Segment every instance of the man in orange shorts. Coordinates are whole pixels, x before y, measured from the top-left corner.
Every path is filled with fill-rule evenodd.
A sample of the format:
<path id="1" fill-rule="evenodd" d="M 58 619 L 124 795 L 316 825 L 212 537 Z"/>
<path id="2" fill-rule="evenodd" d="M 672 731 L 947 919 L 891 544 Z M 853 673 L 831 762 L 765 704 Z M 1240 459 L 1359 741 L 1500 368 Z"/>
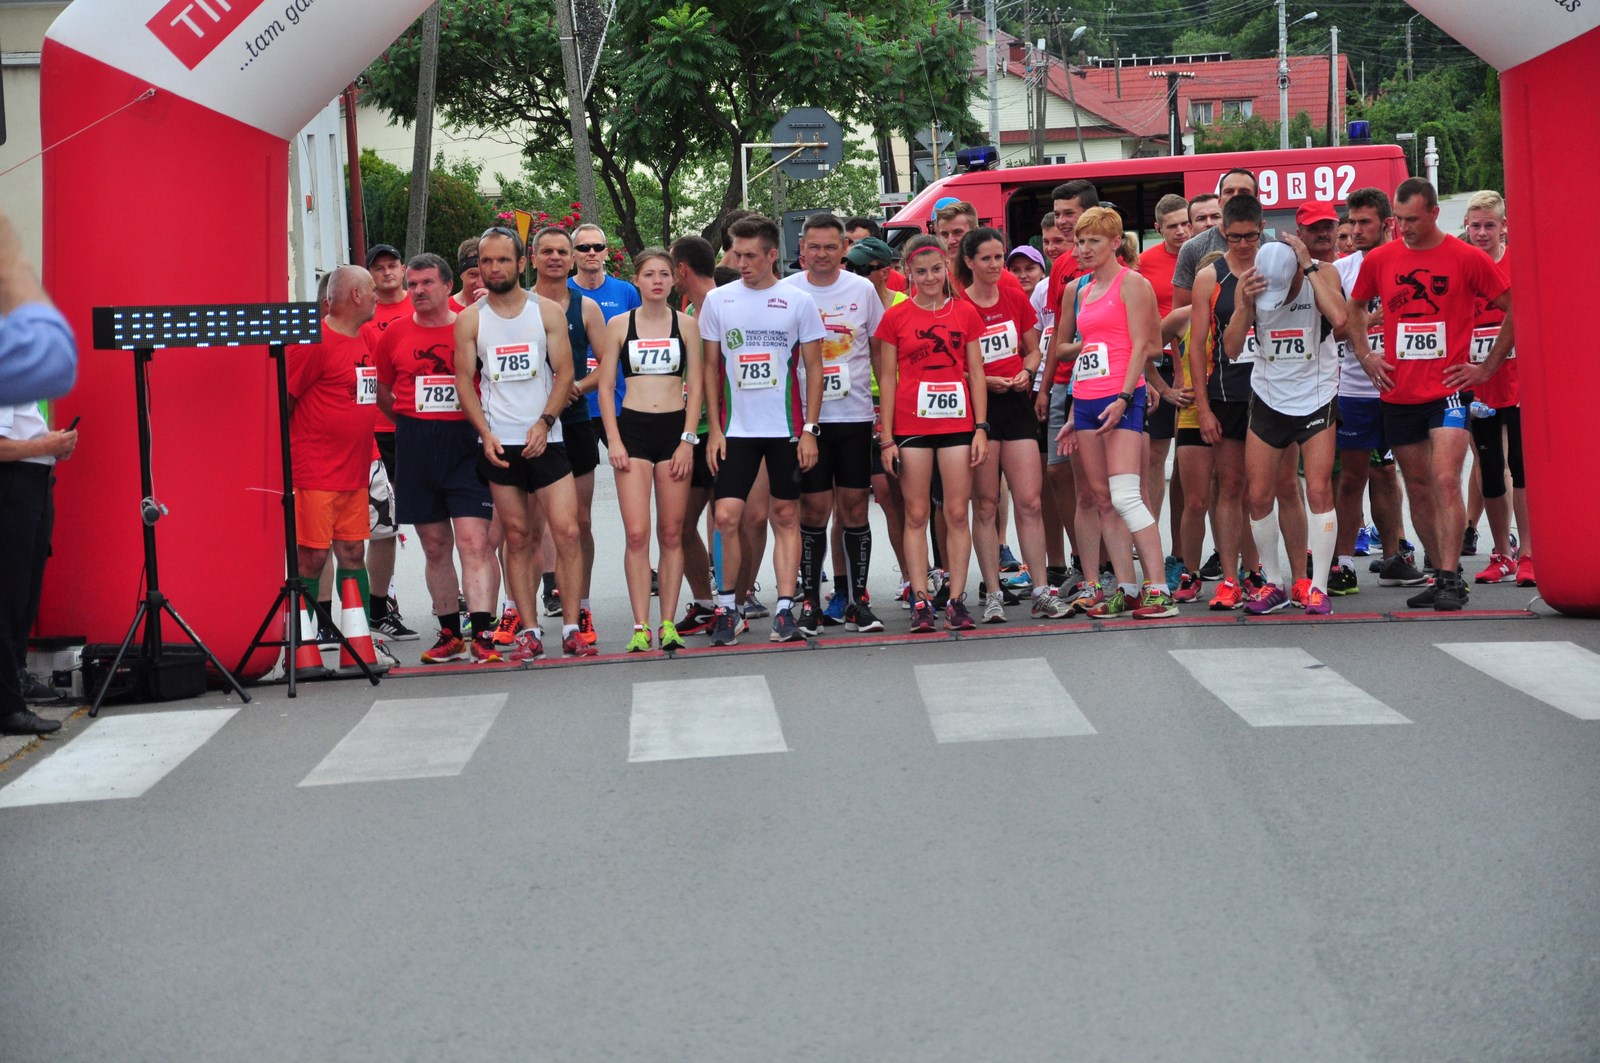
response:
<path id="1" fill-rule="evenodd" d="M 321 343 L 291 346 L 286 350 L 299 574 L 311 601 L 319 601 L 318 586 L 331 547 L 335 557 L 337 587 L 348 578 L 356 578 L 364 607 L 370 597 L 364 547 L 369 537 L 369 483 L 375 446 L 372 440 L 376 416 L 377 376 L 361 327 L 374 316 L 377 292 L 371 274 L 357 266 L 340 266 L 328 276 Z M 322 618 L 324 626 L 336 626 L 331 616 Z"/>

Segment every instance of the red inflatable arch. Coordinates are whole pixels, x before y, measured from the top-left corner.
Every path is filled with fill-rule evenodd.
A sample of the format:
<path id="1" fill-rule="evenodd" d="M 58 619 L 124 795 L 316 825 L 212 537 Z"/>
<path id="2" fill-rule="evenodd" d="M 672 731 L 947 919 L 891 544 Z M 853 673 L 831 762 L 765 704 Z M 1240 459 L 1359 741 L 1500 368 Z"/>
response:
<path id="1" fill-rule="evenodd" d="M 66 141 L 44 156 L 44 260 L 46 285 L 87 349 L 91 306 L 282 301 L 289 291 L 288 141 L 427 7 L 423 0 L 75 0 L 50 28 L 41 59 L 42 142 Z M 266 350 L 259 349 L 163 350 L 150 368 L 156 494 L 171 510 L 159 527 L 162 589 L 225 663 L 238 661 L 284 575 L 274 374 Z M 59 403 L 60 417 L 81 416 L 82 444 L 58 486 L 55 554 L 40 621 L 47 632 L 81 634 L 96 642 L 120 642 L 140 592 L 142 546 L 131 354 L 82 350 L 78 387 Z M 251 675 L 268 668 L 277 650 L 251 661 Z"/>
<path id="2" fill-rule="evenodd" d="M 1590 380 L 1600 362 L 1600 346 L 1584 312 L 1600 286 L 1600 264 L 1573 235 L 1573 218 L 1600 194 L 1600 97 L 1589 74 L 1600 66 L 1600 4 L 1558 0 L 1516 5 L 1514 13 L 1500 0 L 1410 0 L 1413 7 L 1502 72 L 1501 97 L 1514 314 L 1523 418 L 1525 468 L 1540 595 L 1553 607 L 1571 615 L 1600 616 L 1600 572 L 1594 564 L 1595 535 L 1600 526 L 1600 496 L 1593 464 L 1600 452 Z"/>

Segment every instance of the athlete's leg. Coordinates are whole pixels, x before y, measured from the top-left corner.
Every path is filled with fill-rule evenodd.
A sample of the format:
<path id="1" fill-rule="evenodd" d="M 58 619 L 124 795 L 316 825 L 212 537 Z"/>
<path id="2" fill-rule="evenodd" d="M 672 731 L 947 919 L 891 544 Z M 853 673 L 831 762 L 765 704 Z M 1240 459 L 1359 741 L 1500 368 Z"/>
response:
<path id="1" fill-rule="evenodd" d="M 592 506 L 595 488 L 595 476 L 592 470 L 582 476 L 574 477 L 577 503 L 576 516 L 582 554 L 581 602 L 587 602 L 590 596 L 595 553 L 595 547 L 592 529 Z M 646 548 L 646 564 L 648 568 L 648 542 Z"/>
<path id="2" fill-rule="evenodd" d="M 1463 465 L 1470 447 L 1471 433 L 1461 428 L 1438 428 L 1431 430 L 1431 475 L 1436 506 L 1435 523 L 1435 537 L 1438 542 L 1438 552 L 1432 555 L 1439 571 L 1454 573 L 1459 565 L 1462 542 L 1466 525 L 1466 509 L 1462 489 Z"/>
<path id="3" fill-rule="evenodd" d="M 1138 479 L 1147 467 L 1146 450 L 1149 438 L 1142 432 L 1117 429 L 1106 434 L 1104 447 L 1107 476 L 1107 493 L 1117 517 L 1111 534 L 1119 539 L 1128 536 L 1129 549 L 1119 548 L 1113 556 L 1114 566 L 1118 566 L 1118 578 L 1130 595 L 1136 595 L 1140 586 L 1134 577 L 1132 548 L 1137 547 L 1144 578 L 1157 590 L 1167 590 L 1158 524 L 1144 502 L 1145 493 Z"/>
<path id="4" fill-rule="evenodd" d="M 1213 520 L 1214 536 L 1222 563 L 1224 580 L 1234 580 L 1242 555 L 1248 568 L 1256 567 L 1249 563 L 1257 552 L 1252 537 L 1245 535 L 1243 503 L 1246 488 L 1245 461 L 1245 442 L 1222 438 L 1213 447 L 1218 493 L 1218 498 Z M 1246 538 L 1252 538 L 1247 550 Z"/>
<path id="5" fill-rule="evenodd" d="M 1147 453 L 1142 475 L 1142 484 L 1145 494 L 1147 507 L 1158 523 L 1167 494 L 1167 461 L 1172 445 L 1172 439 L 1154 439 L 1146 436 Z"/>
<path id="6" fill-rule="evenodd" d="M 430 595 L 432 611 L 435 615 L 453 614 L 458 611 L 457 597 L 460 587 L 453 555 L 454 540 L 452 526 L 448 520 L 414 525 L 424 555 L 425 563 L 425 581 Z"/>
<path id="7" fill-rule="evenodd" d="M 868 488 L 840 487 L 835 492 L 836 518 L 834 522 L 834 530 L 839 544 L 835 557 L 835 593 L 846 594 L 849 602 L 861 601 L 868 593 L 867 581 L 873 543 L 869 520 L 869 504 L 870 492 Z M 840 580 L 844 581 L 843 587 L 837 585 Z"/>
<path id="8" fill-rule="evenodd" d="M 1209 502 L 1211 497 L 1214 478 L 1214 464 L 1212 447 L 1191 445 L 1178 447 L 1176 460 L 1178 475 L 1176 481 L 1182 484 L 1183 501 L 1181 520 L 1181 548 L 1178 552 L 1191 572 L 1198 573 L 1206 558 L 1203 551 Z"/>
<path id="9" fill-rule="evenodd" d="M 662 462 L 654 468 L 658 563 L 659 610 L 662 621 L 675 621 L 685 570 L 684 528 L 689 525 L 686 516 L 691 490 L 689 480 L 673 480 L 669 463 Z M 646 596 L 646 616 L 648 616 L 649 559 L 646 553 L 644 577 Z M 701 581 L 707 579 L 702 568 Z"/>
<path id="10" fill-rule="evenodd" d="M 535 528 L 542 523 L 542 516 L 530 504 L 531 496 L 514 485 L 489 484 L 503 536 L 505 555 L 505 586 L 524 627 L 537 627 L 538 606 L 533 535 Z"/>
<path id="11" fill-rule="evenodd" d="M 1326 592 L 1328 576 L 1333 563 L 1338 523 L 1332 472 L 1337 442 L 1336 431 L 1331 426 L 1300 446 L 1305 473 L 1305 487 L 1309 516 L 1307 544 L 1311 554 L 1312 586 Z"/>
<path id="12" fill-rule="evenodd" d="M 951 598 L 959 598 L 964 592 L 972 551 L 972 533 L 969 515 L 969 509 L 972 486 L 971 449 L 965 445 L 941 448 L 935 452 L 943 486 L 945 535 L 944 542 L 944 562 L 949 575 L 949 591 Z"/>
<path id="13" fill-rule="evenodd" d="M 681 534 L 683 574 L 688 584 L 692 599 L 704 603 L 712 602 L 713 589 L 710 576 L 711 564 L 706 542 L 700 531 L 701 518 L 710 503 L 711 493 L 707 488 L 690 486 L 687 493 Z"/>
<path id="14" fill-rule="evenodd" d="M 651 506 L 652 488 L 657 480 L 657 464 L 632 456 L 625 471 L 615 471 L 616 490 L 625 534 L 624 569 L 633 621 L 636 626 L 649 624 Z M 579 537 L 582 543 L 582 523 L 580 518 Z M 664 593 L 667 587 L 664 581 L 661 586 Z M 673 596 L 678 594 L 674 585 Z"/>
<path id="15" fill-rule="evenodd" d="M 932 513 L 931 486 L 934 452 L 920 447 L 899 450 L 900 460 L 899 482 L 903 516 L 902 547 L 902 573 L 910 579 L 912 593 L 915 599 L 927 599 L 929 595 L 924 574 L 929 570 L 928 530 Z"/>
<path id="16" fill-rule="evenodd" d="M 1034 587 L 1042 589 L 1047 583 L 1045 574 L 1048 565 L 1041 496 L 1043 486 L 1041 469 L 1037 457 L 1037 443 L 1032 439 L 1006 441 L 999 444 L 1001 467 L 1009 484 L 1019 548 L 1024 562 L 1033 576 Z"/>
<path id="17" fill-rule="evenodd" d="M 834 495 L 832 490 L 802 493 L 799 504 L 799 524 L 800 546 L 799 564 L 801 572 L 800 595 L 818 609 L 822 607 L 820 585 L 826 560 L 829 521 L 832 514 Z M 783 573 L 780 567 L 778 573 L 780 585 Z"/>
<path id="18" fill-rule="evenodd" d="M 1378 530 L 1385 558 L 1400 551 L 1400 542 L 1404 536 L 1404 522 L 1401 486 L 1397 463 L 1387 462 L 1369 468 L 1368 497 L 1373 523 Z"/>
<path id="19" fill-rule="evenodd" d="M 491 613 L 495 611 L 498 576 L 497 564 L 490 538 L 490 520 L 478 517 L 457 517 L 452 520 L 456 549 L 460 559 L 462 576 L 461 585 L 471 613 Z"/>
<path id="20" fill-rule="evenodd" d="M 1437 532 L 1435 491 L 1432 483 L 1433 461 L 1432 454 L 1433 444 L 1431 439 L 1392 448 L 1401 475 L 1403 479 L 1406 497 L 1411 510 L 1411 522 L 1431 565 L 1440 565 L 1440 545 L 1435 541 Z M 1456 550 L 1460 545 L 1460 531 L 1457 532 Z M 1462 523 L 1465 519 L 1463 506 Z M 1456 492 L 1459 498 L 1459 485 Z"/>
<path id="21" fill-rule="evenodd" d="M 537 495 L 544 513 L 547 533 L 556 553 L 556 580 L 561 599 L 563 619 L 563 638 L 578 626 L 582 598 L 583 566 L 583 553 L 578 512 L 578 490 L 574 478 L 569 474 L 538 490 Z M 648 572 L 645 573 L 645 585 L 648 590 Z"/>
<path id="22" fill-rule="evenodd" d="M 1365 524 L 1364 505 L 1370 471 L 1368 450 L 1341 449 L 1337 451 L 1340 470 L 1336 485 L 1335 507 L 1337 514 L 1337 529 L 1334 554 L 1339 557 L 1353 557 L 1357 536 Z"/>
<path id="23" fill-rule="evenodd" d="M 791 599 L 795 597 L 801 551 L 801 535 L 799 523 L 799 504 L 797 500 L 771 498 L 769 506 L 769 519 L 773 535 L 773 561 L 775 569 L 776 593 L 780 599 Z"/>
<path id="24" fill-rule="evenodd" d="M 1287 586 L 1291 586 L 1302 577 L 1308 546 L 1308 529 L 1306 503 L 1299 472 L 1301 448 L 1298 444 L 1291 444 L 1285 451 L 1278 468 L 1277 495 L 1278 518 L 1288 561 Z"/>
<path id="25" fill-rule="evenodd" d="M 713 504 L 716 531 L 721 545 L 721 581 L 717 591 L 719 605 L 731 606 L 742 605 L 743 599 L 736 582 L 742 569 L 745 541 L 741 532 L 747 507 L 745 499 L 734 497 L 716 499 Z"/>
<path id="26" fill-rule="evenodd" d="M 985 461 L 971 470 L 972 496 L 971 536 L 982 579 L 991 593 L 999 590 L 998 576 L 999 566 L 999 539 L 996 516 L 1001 492 L 1000 475 L 1002 443 L 990 441 Z M 951 503 L 947 492 L 946 499 L 947 522 L 951 515 L 949 509 Z"/>
<path id="27" fill-rule="evenodd" d="M 1246 506 L 1251 531 L 1265 576 L 1269 583 L 1286 588 L 1282 564 L 1279 521 L 1274 518 L 1274 507 L 1279 491 L 1279 468 L 1288 462 L 1286 452 L 1270 445 L 1251 430 L 1245 440 Z"/>

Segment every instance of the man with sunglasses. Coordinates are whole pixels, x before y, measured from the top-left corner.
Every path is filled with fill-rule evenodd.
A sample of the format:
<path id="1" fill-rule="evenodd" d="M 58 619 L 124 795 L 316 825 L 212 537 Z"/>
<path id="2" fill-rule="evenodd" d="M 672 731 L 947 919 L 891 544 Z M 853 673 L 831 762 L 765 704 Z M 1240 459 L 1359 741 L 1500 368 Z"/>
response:
<path id="1" fill-rule="evenodd" d="M 597 224 L 583 224 L 572 232 L 575 270 L 567 285 L 598 304 L 605 322 L 620 314 L 640 306 L 641 299 L 636 286 L 606 273 L 606 265 L 610 251 L 606 234 Z M 603 438 L 597 395 L 590 391 L 588 398 L 589 413 L 599 436 Z M 621 409 L 625 386 L 623 376 L 618 374 L 616 389 L 616 408 Z M 590 350 L 590 370 L 598 369 L 597 352 Z"/>

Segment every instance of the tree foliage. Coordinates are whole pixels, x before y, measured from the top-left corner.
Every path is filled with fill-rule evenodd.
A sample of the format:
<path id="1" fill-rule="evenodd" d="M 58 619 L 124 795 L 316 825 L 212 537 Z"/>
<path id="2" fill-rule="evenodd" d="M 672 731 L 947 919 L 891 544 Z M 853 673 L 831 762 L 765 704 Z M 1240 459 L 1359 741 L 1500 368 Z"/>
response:
<path id="1" fill-rule="evenodd" d="M 854 10 L 838 0 L 797 5 L 787 0 L 636 0 L 618 5 L 587 101 L 588 135 L 597 173 L 623 243 L 632 251 L 677 234 L 680 197 L 707 183 L 718 192 L 711 226 L 738 203 L 741 178 L 739 144 L 763 140 L 777 118 L 794 105 L 821 106 L 846 125 L 907 134 L 934 119 L 965 136 L 977 132 L 970 111 L 969 56 L 977 41 L 972 27 L 951 16 L 939 0 L 886 0 Z M 570 158 L 570 123 L 552 0 L 444 0 L 436 106 L 454 124 L 491 128 L 522 141 L 534 170 L 549 174 L 543 158 Z M 421 24 L 393 44 L 368 71 L 371 98 L 392 116 L 408 123 L 414 116 Z"/>
<path id="2" fill-rule="evenodd" d="M 455 250 L 465 238 L 479 235 L 494 222 L 494 209 L 477 191 L 478 173 L 472 166 L 461 163 L 448 167 L 440 156 L 430 176 L 426 247 L 436 250 L 453 264 Z M 412 174 L 384 160 L 368 149 L 361 152 L 362 198 L 368 247 L 377 243 L 387 243 L 399 248 L 405 248 Z"/>

